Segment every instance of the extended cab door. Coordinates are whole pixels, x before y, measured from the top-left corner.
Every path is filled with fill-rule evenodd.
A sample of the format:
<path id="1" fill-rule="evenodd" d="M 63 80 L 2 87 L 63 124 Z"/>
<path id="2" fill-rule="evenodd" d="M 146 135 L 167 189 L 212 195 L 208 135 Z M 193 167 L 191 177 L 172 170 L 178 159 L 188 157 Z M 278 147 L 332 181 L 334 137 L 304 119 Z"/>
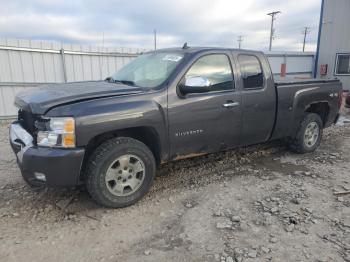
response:
<path id="1" fill-rule="evenodd" d="M 168 110 L 170 153 L 171 158 L 184 158 L 198 154 L 212 152 L 232 147 L 239 144 L 241 121 L 241 97 L 239 92 L 235 88 L 236 85 L 232 65 L 233 63 L 231 53 L 225 51 L 213 53 L 203 53 L 195 55 L 187 64 L 182 71 L 177 83 L 168 92 Z M 198 85 L 208 84 L 208 86 L 190 88 L 186 90 L 186 85 L 191 82 L 198 82 Z"/>
<path id="2" fill-rule="evenodd" d="M 239 74 L 240 74 L 240 89 L 242 92 L 242 133 L 241 140 L 243 145 L 249 145 L 267 141 L 270 137 L 274 127 L 276 111 L 276 92 L 269 64 L 265 57 L 262 53 L 250 52 L 235 52 L 234 56 L 237 62 Z"/>

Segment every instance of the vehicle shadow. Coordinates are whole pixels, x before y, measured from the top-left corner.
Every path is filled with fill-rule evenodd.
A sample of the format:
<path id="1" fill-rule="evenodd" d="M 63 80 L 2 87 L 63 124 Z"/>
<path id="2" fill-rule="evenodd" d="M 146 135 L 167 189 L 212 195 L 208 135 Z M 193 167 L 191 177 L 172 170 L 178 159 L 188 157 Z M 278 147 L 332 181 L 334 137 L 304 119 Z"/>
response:
<path id="1" fill-rule="evenodd" d="M 263 145 L 251 146 L 234 150 L 167 163 L 162 165 L 158 170 L 154 184 L 149 193 L 140 201 L 133 206 L 135 208 L 144 205 L 156 197 L 160 199 L 163 194 L 168 196 L 168 190 L 174 190 L 186 188 L 195 188 L 207 185 L 213 183 L 233 179 L 243 175 L 253 175 L 263 179 L 274 179 L 273 173 L 278 172 L 282 174 L 289 174 L 295 171 L 305 171 L 308 169 L 301 165 L 295 165 L 286 163 L 282 163 L 277 159 L 282 155 L 288 154 L 288 150 L 282 141 L 274 141 Z M 103 213 L 109 210 L 96 204 L 91 198 L 83 185 L 70 188 L 47 188 L 33 189 L 23 183 L 19 184 L 11 184 L 7 185 L 0 190 L 0 209 L 4 207 L 9 209 L 11 214 L 24 212 L 28 213 L 28 216 L 37 219 L 43 219 L 51 221 L 62 221 L 69 220 L 73 221 L 80 217 L 86 217 L 100 222 Z M 310 156 L 306 155 L 303 157 L 313 157 L 313 152 Z"/>
<path id="2" fill-rule="evenodd" d="M 250 147 L 197 157 L 164 164 L 158 169 L 157 175 L 153 186 L 147 196 L 135 205 L 141 205 L 146 201 L 151 201 L 155 195 L 159 195 L 168 189 L 180 189 L 186 187 L 201 186 L 199 185 L 210 183 L 211 180 L 219 180 L 224 178 L 229 172 L 233 177 L 235 174 L 232 170 L 239 166 L 243 166 L 249 164 L 252 158 L 260 157 L 267 154 L 271 154 L 286 150 L 281 142 L 274 142 L 268 144 Z M 83 215 L 96 211 L 105 210 L 105 208 L 97 205 L 90 197 L 86 189 L 83 185 L 70 188 L 45 188 L 34 189 L 27 186 L 23 181 L 13 184 L 9 184 L 3 187 L 0 191 L 0 208 L 5 207 L 10 208 L 12 213 L 17 213 L 22 211 L 26 211 L 37 217 L 42 213 L 52 212 L 56 214 L 56 219 L 69 219 L 70 215 Z M 21 174 L 18 169 L 16 176 Z"/>

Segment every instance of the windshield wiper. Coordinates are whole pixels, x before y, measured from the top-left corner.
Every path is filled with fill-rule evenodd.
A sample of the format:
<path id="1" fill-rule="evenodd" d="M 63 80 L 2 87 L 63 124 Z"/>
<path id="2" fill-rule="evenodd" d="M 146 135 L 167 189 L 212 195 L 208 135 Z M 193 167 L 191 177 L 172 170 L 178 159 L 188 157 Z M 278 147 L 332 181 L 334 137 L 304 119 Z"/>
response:
<path id="1" fill-rule="evenodd" d="M 135 82 L 128 80 L 113 80 L 114 83 L 121 83 L 126 85 L 135 86 Z"/>
<path id="2" fill-rule="evenodd" d="M 117 80 L 112 77 L 108 77 L 104 80 L 111 83 L 121 83 L 126 85 L 135 86 L 136 86 L 135 83 L 135 82 L 128 80 Z"/>
<path id="3" fill-rule="evenodd" d="M 114 81 L 113 77 L 108 77 L 103 81 L 110 82 L 114 82 Z"/>

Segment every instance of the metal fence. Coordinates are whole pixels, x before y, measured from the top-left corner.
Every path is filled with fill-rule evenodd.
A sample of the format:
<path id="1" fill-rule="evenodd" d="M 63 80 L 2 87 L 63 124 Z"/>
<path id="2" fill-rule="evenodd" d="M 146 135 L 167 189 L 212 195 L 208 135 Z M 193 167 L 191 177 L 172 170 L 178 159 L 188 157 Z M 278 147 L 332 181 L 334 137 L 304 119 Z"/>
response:
<path id="1" fill-rule="evenodd" d="M 56 83 L 77 81 L 100 80 L 105 78 L 119 69 L 133 58 L 147 49 L 123 48 L 108 48 L 67 44 L 61 44 L 53 42 L 43 41 L 0 39 L 0 119 L 12 118 L 17 114 L 17 110 L 13 104 L 14 98 L 17 93 L 23 90 L 27 90 L 41 84 L 48 83 Z M 311 77 L 313 69 L 314 53 L 298 53 L 284 52 L 282 53 L 266 53 L 271 64 L 272 70 L 275 76 L 280 75 L 281 69 L 281 64 L 286 64 L 286 76 Z"/>
<path id="2" fill-rule="evenodd" d="M 285 77 L 311 78 L 313 74 L 315 60 L 315 54 L 312 52 L 267 52 L 266 54 L 270 63 L 271 69 L 275 77 L 281 77 L 281 71 L 283 71 L 282 66 L 284 63 L 285 67 Z"/>
<path id="3" fill-rule="evenodd" d="M 126 48 L 108 48 L 89 46 L 62 44 L 44 41 L 18 40 L 0 39 L 0 119 L 11 118 L 16 115 L 17 111 L 13 104 L 14 98 L 17 93 L 23 90 L 27 90 L 43 83 L 56 83 L 77 81 L 98 80 L 103 79 L 110 75 L 146 49 Z"/>

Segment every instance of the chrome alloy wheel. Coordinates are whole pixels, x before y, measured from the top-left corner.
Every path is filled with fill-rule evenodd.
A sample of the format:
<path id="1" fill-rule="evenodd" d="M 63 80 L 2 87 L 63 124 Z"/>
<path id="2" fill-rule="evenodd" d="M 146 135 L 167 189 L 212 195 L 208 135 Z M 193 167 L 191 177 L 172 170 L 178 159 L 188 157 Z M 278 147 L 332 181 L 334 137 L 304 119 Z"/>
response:
<path id="1" fill-rule="evenodd" d="M 319 130 L 319 125 L 315 122 L 310 122 L 307 126 L 305 130 L 304 137 L 304 142 L 305 146 L 309 147 L 309 148 L 314 146 L 316 144 L 319 137 L 320 129 Z"/>
<path id="2" fill-rule="evenodd" d="M 145 166 L 142 160 L 138 157 L 134 155 L 127 154 L 119 157 L 111 164 L 107 170 L 105 178 L 106 185 L 108 189 L 113 195 L 118 196 L 127 196 L 132 194 L 138 190 L 142 184 L 144 180 L 145 176 Z"/>

